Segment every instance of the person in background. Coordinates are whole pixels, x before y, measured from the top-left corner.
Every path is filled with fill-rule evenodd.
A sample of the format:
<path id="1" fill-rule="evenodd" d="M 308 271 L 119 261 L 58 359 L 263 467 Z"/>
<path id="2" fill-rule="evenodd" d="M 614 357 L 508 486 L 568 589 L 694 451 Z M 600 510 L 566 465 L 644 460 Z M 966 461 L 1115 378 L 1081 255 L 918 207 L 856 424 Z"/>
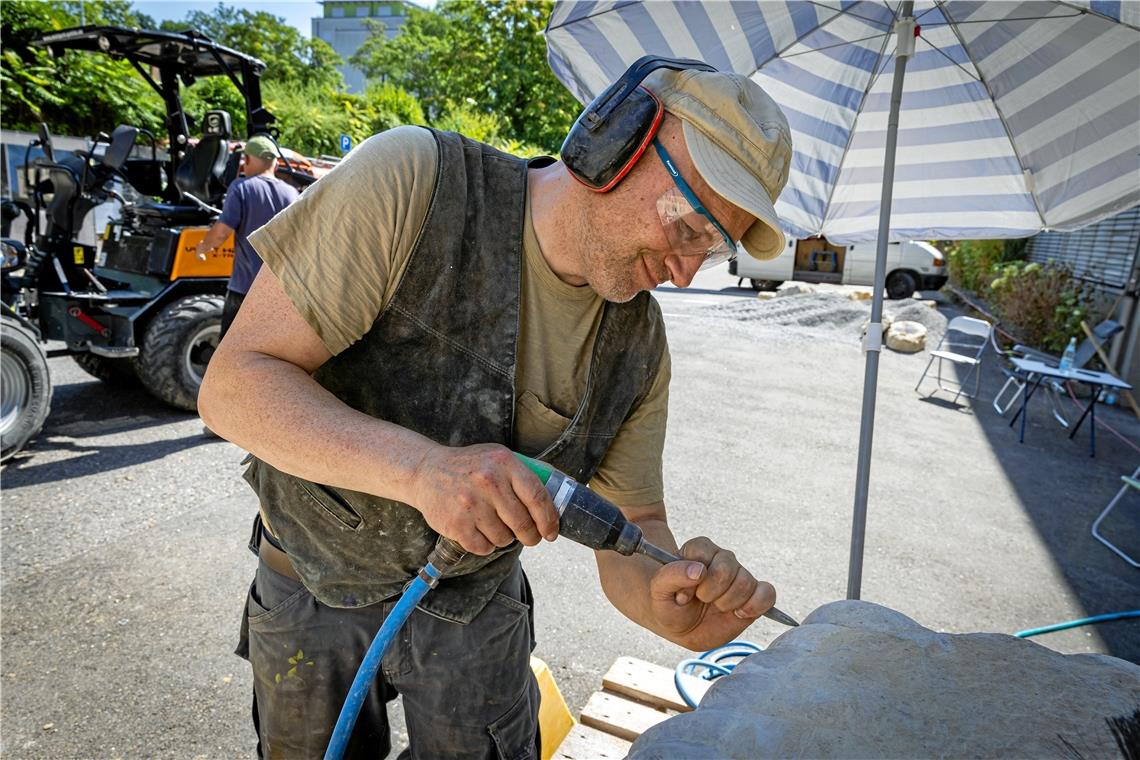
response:
<path id="1" fill-rule="evenodd" d="M 271 137 L 257 134 L 247 142 L 243 150 L 244 176 L 239 178 L 228 188 L 220 217 L 212 225 L 196 248 L 197 256 L 204 261 L 207 254 L 223 243 L 230 235 L 234 234 L 234 263 L 226 294 L 221 321 L 221 338 L 225 335 L 262 265 L 262 259 L 248 241 L 248 237 L 299 197 L 296 189 L 275 177 L 277 166 L 277 152 Z"/>

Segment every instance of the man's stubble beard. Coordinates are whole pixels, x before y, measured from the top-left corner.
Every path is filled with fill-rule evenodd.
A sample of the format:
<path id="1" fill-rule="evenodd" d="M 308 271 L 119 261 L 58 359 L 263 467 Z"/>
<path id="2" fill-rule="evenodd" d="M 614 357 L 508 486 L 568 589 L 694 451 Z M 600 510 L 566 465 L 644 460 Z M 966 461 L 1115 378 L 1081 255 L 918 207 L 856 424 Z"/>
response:
<path id="1" fill-rule="evenodd" d="M 640 251 L 635 255 L 621 252 L 620 247 L 597 229 L 592 218 L 584 214 L 580 221 L 579 228 L 582 232 L 582 240 L 587 268 L 586 278 L 591 288 L 606 301 L 617 303 L 624 303 L 630 301 L 642 290 L 642 286 L 636 281 L 635 273 L 641 272 Z"/>

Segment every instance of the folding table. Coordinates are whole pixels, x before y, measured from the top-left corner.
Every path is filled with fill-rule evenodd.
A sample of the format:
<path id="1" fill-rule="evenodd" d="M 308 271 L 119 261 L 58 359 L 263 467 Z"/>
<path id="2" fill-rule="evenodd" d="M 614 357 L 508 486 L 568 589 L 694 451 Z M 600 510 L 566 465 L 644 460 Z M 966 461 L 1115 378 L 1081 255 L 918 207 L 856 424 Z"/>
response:
<path id="1" fill-rule="evenodd" d="M 1090 456 L 1095 458 L 1095 408 L 1101 388 L 1111 388 L 1131 390 L 1132 385 L 1106 372 L 1101 372 L 1085 369 L 1064 369 L 1033 359 L 1012 356 L 1011 361 L 1018 370 L 1025 373 L 1027 377 L 1027 383 L 1023 394 L 1021 407 L 1010 421 L 1010 427 L 1021 417 L 1019 442 L 1024 443 L 1026 410 L 1029 399 L 1046 378 L 1078 381 L 1092 387 L 1091 400 L 1070 432 L 1069 436 L 1071 440 L 1087 416 L 1091 416 L 1090 431 Z"/>

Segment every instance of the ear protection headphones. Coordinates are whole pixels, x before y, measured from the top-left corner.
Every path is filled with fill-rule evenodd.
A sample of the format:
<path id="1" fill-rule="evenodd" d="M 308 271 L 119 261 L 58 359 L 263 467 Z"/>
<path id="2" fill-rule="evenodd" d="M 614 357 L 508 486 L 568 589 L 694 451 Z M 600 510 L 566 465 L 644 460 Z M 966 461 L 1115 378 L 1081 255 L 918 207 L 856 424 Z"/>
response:
<path id="1" fill-rule="evenodd" d="M 664 107 L 657 96 L 640 84 L 649 74 L 658 69 L 716 71 L 713 66 L 698 60 L 644 56 L 633 63 L 621 77 L 592 101 L 575 121 L 561 148 L 561 158 L 573 177 L 593 191 L 608 192 L 618 184 L 638 160 L 657 132 L 664 115 Z"/>

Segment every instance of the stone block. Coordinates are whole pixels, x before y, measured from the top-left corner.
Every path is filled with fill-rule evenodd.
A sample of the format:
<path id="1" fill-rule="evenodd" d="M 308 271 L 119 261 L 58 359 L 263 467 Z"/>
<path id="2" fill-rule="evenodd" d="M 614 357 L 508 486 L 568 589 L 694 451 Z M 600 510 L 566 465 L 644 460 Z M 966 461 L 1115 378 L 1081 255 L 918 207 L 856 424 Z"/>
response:
<path id="1" fill-rule="evenodd" d="M 914 353 L 924 350 L 927 332 L 926 327 L 918 322 L 904 320 L 893 322 L 885 334 L 886 345 L 893 350 L 904 353 Z"/>
<path id="2" fill-rule="evenodd" d="M 1120 757 L 1110 721 L 1132 718 L 1140 703 L 1140 666 L 1101 654 L 1061 655 L 1029 640 L 993 633 L 948 634 L 929 630 L 901 613 L 863 601 L 840 601 L 823 606 L 774 641 L 767 650 L 744 659 L 732 674 L 716 680 L 696 711 L 675 716 L 649 729 L 634 743 L 629 757 L 636 760 L 786 757 Z"/>

